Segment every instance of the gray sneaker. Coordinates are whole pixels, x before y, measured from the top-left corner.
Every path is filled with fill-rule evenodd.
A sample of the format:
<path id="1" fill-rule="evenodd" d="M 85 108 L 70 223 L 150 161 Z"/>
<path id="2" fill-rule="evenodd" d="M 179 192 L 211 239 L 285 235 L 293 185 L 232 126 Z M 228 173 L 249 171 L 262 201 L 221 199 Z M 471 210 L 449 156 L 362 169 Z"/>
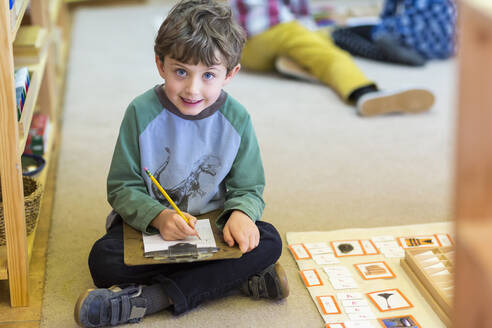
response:
<path id="1" fill-rule="evenodd" d="M 277 300 L 285 298 L 289 295 L 289 288 L 287 278 L 284 270 L 280 264 L 276 263 L 271 265 L 261 272 L 252 276 L 241 286 L 241 290 L 247 295 L 255 299 L 259 299 L 260 297 L 273 299 L 277 299 Z"/>
<path id="2" fill-rule="evenodd" d="M 79 297 L 75 306 L 74 314 L 75 320 L 79 326 L 89 328 L 119 325 L 125 323 L 135 323 L 140 321 L 145 314 L 146 310 L 147 300 L 141 296 L 142 290 L 142 286 L 136 286 L 132 285 L 123 289 L 117 286 L 113 286 L 107 289 L 89 289 Z"/>

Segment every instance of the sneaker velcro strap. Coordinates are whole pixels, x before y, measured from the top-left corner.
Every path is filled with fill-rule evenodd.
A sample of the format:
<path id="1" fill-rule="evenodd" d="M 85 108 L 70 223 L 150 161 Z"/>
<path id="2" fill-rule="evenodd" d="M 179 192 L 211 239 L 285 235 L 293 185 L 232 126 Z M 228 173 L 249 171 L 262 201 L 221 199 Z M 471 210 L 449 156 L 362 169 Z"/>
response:
<path id="1" fill-rule="evenodd" d="M 250 290 L 254 299 L 259 299 L 261 295 L 261 290 L 260 292 L 261 286 L 260 286 L 261 284 L 260 277 L 256 276 L 252 276 L 249 282 L 250 284 Z"/>
<path id="2" fill-rule="evenodd" d="M 114 298 L 110 300 L 111 310 L 110 322 L 113 326 L 118 324 L 119 320 L 119 303 L 118 299 Z"/>
<path id="3" fill-rule="evenodd" d="M 122 295 L 121 298 L 121 312 L 120 321 L 121 323 L 126 322 L 127 322 L 130 314 L 130 309 L 131 307 L 128 295 Z"/>
<path id="4" fill-rule="evenodd" d="M 145 307 L 140 307 L 132 305 L 130 299 L 130 298 L 134 296 L 129 296 L 128 294 L 124 294 L 120 292 L 118 296 L 113 298 L 110 301 L 111 309 L 111 313 L 110 322 L 112 326 L 128 322 L 138 322 L 145 315 L 146 309 Z"/>

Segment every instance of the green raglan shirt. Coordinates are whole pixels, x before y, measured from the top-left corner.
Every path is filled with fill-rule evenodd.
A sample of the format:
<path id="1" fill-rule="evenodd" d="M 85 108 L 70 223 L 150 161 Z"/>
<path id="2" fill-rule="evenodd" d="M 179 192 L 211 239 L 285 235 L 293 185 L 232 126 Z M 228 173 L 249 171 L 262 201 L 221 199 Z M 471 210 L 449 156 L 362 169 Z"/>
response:
<path id="1" fill-rule="evenodd" d="M 260 219 L 265 205 L 262 198 L 265 182 L 264 173 L 258 144 L 249 115 L 244 107 L 223 91 L 216 102 L 196 116 L 183 115 L 165 94 L 160 84 L 134 99 L 128 107 L 124 116 L 115 148 L 107 181 L 107 190 L 108 200 L 114 212 L 118 213 L 128 224 L 141 231 L 148 232 L 156 232 L 149 224 L 160 212 L 170 206 L 145 173 L 144 168 L 148 168 L 180 209 L 193 215 L 197 215 L 218 209 L 223 209 L 216 222 L 219 229 L 223 228 L 232 210 L 239 210 L 245 213 L 254 221 Z"/>

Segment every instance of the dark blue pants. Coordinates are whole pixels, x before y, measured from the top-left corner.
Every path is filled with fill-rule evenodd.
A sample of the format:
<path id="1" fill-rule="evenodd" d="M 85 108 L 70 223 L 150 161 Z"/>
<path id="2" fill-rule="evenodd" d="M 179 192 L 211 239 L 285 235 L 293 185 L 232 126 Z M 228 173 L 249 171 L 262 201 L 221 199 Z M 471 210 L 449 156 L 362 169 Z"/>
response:
<path id="1" fill-rule="evenodd" d="M 256 222 L 260 235 L 260 241 L 258 247 L 248 253 L 243 254 L 241 258 L 234 259 L 194 262 L 135 266 L 128 266 L 123 263 L 123 227 L 120 219 L 108 231 L 105 236 L 95 242 L 89 256 L 89 267 L 95 285 L 100 288 L 107 288 L 113 285 L 129 283 L 151 285 L 159 282 L 174 304 L 174 313 L 179 314 L 187 311 L 195 307 L 204 301 L 221 297 L 233 290 L 237 289 L 252 275 L 261 271 L 278 260 L 282 249 L 282 243 L 278 232 L 271 224 L 260 221 Z"/>

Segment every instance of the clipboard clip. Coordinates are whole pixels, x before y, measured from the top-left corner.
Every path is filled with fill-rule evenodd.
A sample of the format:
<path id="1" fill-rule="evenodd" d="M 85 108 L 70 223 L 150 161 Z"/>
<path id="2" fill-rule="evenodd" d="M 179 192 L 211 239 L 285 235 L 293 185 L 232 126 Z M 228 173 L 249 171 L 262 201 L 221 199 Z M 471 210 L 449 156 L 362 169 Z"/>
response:
<path id="1" fill-rule="evenodd" d="M 189 262 L 205 258 L 210 257 L 220 249 L 216 247 L 198 248 L 197 245 L 188 243 L 178 243 L 178 244 L 171 246 L 165 251 L 159 251 L 152 254 L 147 255 L 147 257 L 152 257 L 156 260 L 165 260 L 175 262 Z"/>
<path id="2" fill-rule="evenodd" d="M 166 256 L 170 259 L 178 259 L 182 258 L 197 259 L 199 256 L 199 252 L 197 247 L 195 244 L 183 243 L 179 243 L 177 244 L 169 247 L 168 250 L 168 256 Z"/>

